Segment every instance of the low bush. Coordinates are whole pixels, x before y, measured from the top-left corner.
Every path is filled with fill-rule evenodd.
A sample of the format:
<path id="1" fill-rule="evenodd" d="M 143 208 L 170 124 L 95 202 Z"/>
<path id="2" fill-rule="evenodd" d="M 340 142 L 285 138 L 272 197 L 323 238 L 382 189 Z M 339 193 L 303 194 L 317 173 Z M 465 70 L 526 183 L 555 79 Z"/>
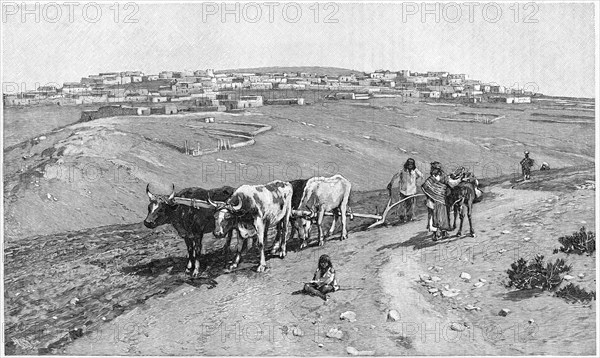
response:
<path id="1" fill-rule="evenodd" d="M 581 255 L 585 253 L 590 254 L 595 253 L 595 233 L 591 231 L 586 232 L 583 226 L 579 231 L 567 236 L 560 237 L 558 240 L 563 246 L 559 249 L 554 250 L 555 254 L 559 250 L 569 254 L 573 253 Z"/>
<path id="2" fill-rule="evenodd" d="M 586 290 L 574 285 L 573 283 L 569 283 L 568 285 L 564 287 L 557 291 L 555 295 L 568 301 L 572 303 L 586 303 L 596 299 L 596 295 L 595 291 L 588 292 Z"/>
<path id="3" fill-rule="evenodd" d="M 511 269 L 507 270 L 509 278 L 508 287 L 514 287 L 518 289 L 531 289 L 536 288 L 544 290 L 552 290 L 558 286 L 563 280 L 561 274 L 571 272 L 572 266 L 566 264 L 564 260 L 558 259 L 554 262 L 544 262 L 544 255 L 537 255 L 531 262 L 527 262 L 524 258 L 520 258 L 511 265 Z"/>

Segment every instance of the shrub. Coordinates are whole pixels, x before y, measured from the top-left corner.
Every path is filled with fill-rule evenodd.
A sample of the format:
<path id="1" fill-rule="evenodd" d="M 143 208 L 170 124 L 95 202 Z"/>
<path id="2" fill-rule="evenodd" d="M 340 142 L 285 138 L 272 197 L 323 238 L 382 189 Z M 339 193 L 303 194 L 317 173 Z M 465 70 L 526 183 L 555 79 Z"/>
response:
<path id="1" fill-rule="evenodd" d="M 557 291 L 555 295 L 568 301 L 568 302 L 575 303 L 581 302 L 582 303 L 586 303 L 592 300 L 596 300 L 596 295 L 595 291 L 588 292 L 586 290 L 574 285 L 573 283 L 569 283 L 568 285 L 564 287 Z"/>
<path id="2" fill-rule="evenodd" d="M 524 258 L 520 258 L 511 265 L 511 269 L 507 270 L 509 278 L 508 287 L 514 287 L 518 289 L 527 289 L 538 288 L 544 290 L 551 290 L 555 288 L 562 282 L 562 278 L 561 274 L 571 272 L 572 265 L 566 265 L 565 261 L 561 259 L 557 259 L 553 264 L 552 262 L 544 263 L 544 255 L 537 255 L 531 262 L 527 262 Z"/>
<path id="3" fill-rule="evenodd" d="M 591 231 L 586 232 L 585 227 L 581 227 L 580 231 L 576 232 L 569 236 L 564 236 L 559 238 L 558 240 L 562 245 L 560 251 L 570 254 L 571 253 L 580 254 L 586 253 L 591 254 L 595 252 L 595 233 Z M 556 249 L 555 253 L 559 251 Z"/>

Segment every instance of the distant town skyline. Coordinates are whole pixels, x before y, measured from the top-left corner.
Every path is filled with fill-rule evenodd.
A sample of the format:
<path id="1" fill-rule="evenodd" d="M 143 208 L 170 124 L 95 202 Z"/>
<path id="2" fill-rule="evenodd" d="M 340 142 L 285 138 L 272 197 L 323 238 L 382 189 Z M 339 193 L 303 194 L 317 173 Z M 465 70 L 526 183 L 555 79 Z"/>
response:
<path id="1" fill-rule="evenodd" d="M 586 97 L 595 97 L 596 44 L 594 15 L 598 12 L 593 3 L 538 3 L 533 7 L 520 3 L 482 3 L 477 6 L 460 3 L 453 5 L 429 3 L 373 4 L 318 3 L 282 3 L 276 6 L 271 3 L 228 3 L 224 9 L 219 3 L 177 4 L 103 4 L 97 9 L 83 4 L 72 9 L 63 4 L 61 10 L 40 4 L 38 9 L 32 3 L 25 14 L 17 3 L 10 7 L 3 3 L 2 39 L 3 92 L 7 83 L 16 83 L 21 89 L 32 90 L 38 84 L 70 82 L 98 72 L 137 70 L 155 74 L 163 70 L 225 69 L 263 67 L 318 66 L 345 68 L 368 72 L 379 69 L 465 73 L 471 78 L 517 88 L 532 87 L 547 95 Z"/>

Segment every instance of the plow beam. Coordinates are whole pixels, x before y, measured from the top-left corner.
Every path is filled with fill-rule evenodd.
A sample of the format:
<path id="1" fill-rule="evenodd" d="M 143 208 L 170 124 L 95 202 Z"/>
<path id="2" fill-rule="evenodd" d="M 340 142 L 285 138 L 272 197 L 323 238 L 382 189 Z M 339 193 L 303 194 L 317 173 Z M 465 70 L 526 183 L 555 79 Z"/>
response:
<path id="1" fill-rule="evenodd" d="M 424 194 L 417 194 L 405 198 L 395 203 L 391 203 L 392 199 L 391 196 L 387 203 L 386 208 L 383 213 L 378 219 L 375 223 L 371 224 L 367 229 L 370 229 L 383 224 L 385 223 L 386 216 L 388 215 L 389 211 L 401 203 L 409 199 L 420 196 L 424 196 Z"/>

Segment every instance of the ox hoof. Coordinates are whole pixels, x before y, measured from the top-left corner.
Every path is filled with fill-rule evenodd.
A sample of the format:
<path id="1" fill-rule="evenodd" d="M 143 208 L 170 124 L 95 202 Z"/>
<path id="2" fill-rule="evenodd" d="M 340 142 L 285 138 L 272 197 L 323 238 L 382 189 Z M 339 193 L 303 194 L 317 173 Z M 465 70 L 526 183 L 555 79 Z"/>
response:
<path id="1" fill-rule="evenodd" d="M 230 271 L 235 270 L 238 266 L 237 264 L 233 264 L 229 266 L 228 269 Z"/>
<path id="2" fill-rule="evenodd" d="M 279 256 L 282 260 L 286 255 L 286 253 L 284 251 L 280 251 L 279 254 Z"/>
<path id="3" fill-rule="evenodd" d="M 472 233 L 469 233 L 469 237 L 473 237 L 472 238 L 476 237 L 475 233 L 474 232 L 470 232 Z"/>
<path id="4" fill-rule="evenodd" d="M 318 244 L 318 246 L 324 246 L 324 241 L 322 240 L 320 240 Z"/>
<path id="5" fill-rule="evenodd" d="M 299 248 L 301 249 L 299 250 L 306 248 L 308 245 L 305 241 L 303 242 L 302 243 Z"/>
<path id="6" fill-rule="evenodd" d="M 266 266 L 264 265 L 259 265 L 256 271 L 260 273 L 265 271 L 266 270 Z"/>

